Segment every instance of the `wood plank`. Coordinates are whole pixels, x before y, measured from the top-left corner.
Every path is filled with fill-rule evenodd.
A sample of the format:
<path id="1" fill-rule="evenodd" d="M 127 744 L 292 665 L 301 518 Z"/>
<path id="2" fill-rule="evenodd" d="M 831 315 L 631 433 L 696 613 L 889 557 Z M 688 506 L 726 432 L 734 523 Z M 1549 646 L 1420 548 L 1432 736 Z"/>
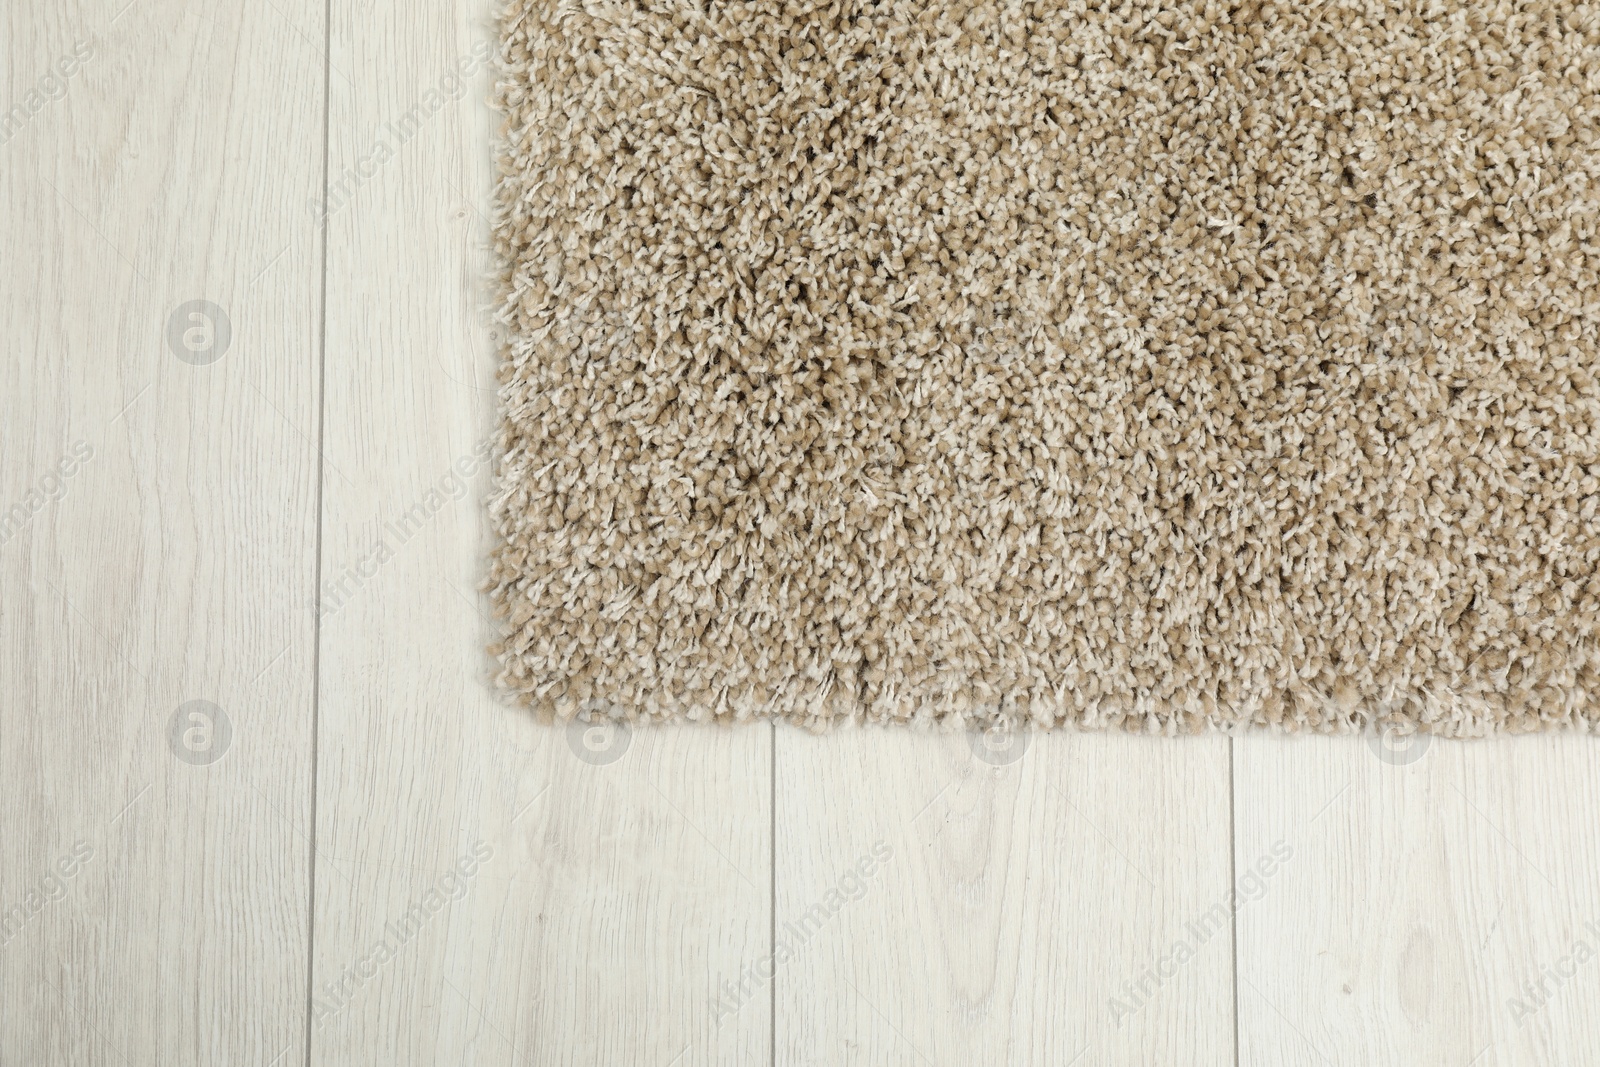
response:
<path id="1" fill-rule="evenodd" d="M 290 29 L 321 30 L 322 6 L 308 0 L 197 9 L 178 0 L 61 3 L 6 5 L 0 17 L 5 77 L 0 83 L 0 277 L 0 421 L 5 429 L 0 502 L 7 515 L 0 553 L 0 906 L 11 920 L 0 934 L 0 1062 L 35 1065 L 300 1062 L 308 962 L 308 857 L 315 620 L 305 606 L 315 580 L 320 244 L 304 204 L 322 184 L 322 55 Z"/>
<path id="2" fill-rule="evenodd" d="M 495 347 L 487 314 L 489 145 L 487 47 L 493 40 L 488 0 L 451 7 L 414 0 L 382 8 L 336 2 L 332 14 L 327 395 L 328 463 L 348 476 L 326 478 L 313 1060 L 342 1064 L 444 1063 L 507 1064 L 756 1062 L 770 1051 L 769 1010 L 758 1004 L 719 1028 L 710 1006 L 716 985 L 766 948 L 770 922 L 770 730 L 638 730 L 615 762 L 584 747 L 584 736 L 496 703 L 489 691 L 487 602 L 474 591 L 483 573 L 489 472 L 478 456 L 494 422 Z"/>
<path id="3" fill-rule="evenodd" d="M 1232 1063 L 1233 1052 L 1228 845 L 1228 741 L 1220 736 L 1164 740 L 1115 734 L 1034 734 L 1019 754 L 1013 742 L 985 747 L 982 736 L 867 727 L 822 738 L 780 727 L 776 771 L 777 932 L 776 1035 L 777 1064 L 1112 1063 Z"/>
<path id="4" fill-rule="evenodd" d="M 1477 1066 L 1600 1062 L 1600 1022 L 1591 1009 L 1600 990 L 1600 782 L 1600 749 L 1590 737 L 1553 735 L 1480 741 L 1419 741 L 1406 747 L 1371 744 L 1367 738 L 1276 738 L 1256 735 L 1239 741 L 1237 769 L 1237 857 L 1261 853 L 1280 840 L 1294 849 L 1262 903 L 1240 914 L 1239 949 L 1241 1064 L 1452 1063 Z"/>

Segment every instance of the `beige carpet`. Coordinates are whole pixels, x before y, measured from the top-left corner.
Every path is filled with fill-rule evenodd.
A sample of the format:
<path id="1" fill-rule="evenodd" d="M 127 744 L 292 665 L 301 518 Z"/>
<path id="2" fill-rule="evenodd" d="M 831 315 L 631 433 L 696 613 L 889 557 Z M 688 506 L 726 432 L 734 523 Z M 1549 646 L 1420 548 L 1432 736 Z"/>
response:
<path id="1" fill-rule="evenodd" d="M 499 539 L 488 584 L 505 625 L 499 684 L 543 711 L 696 719 L 780 715 L 816 727 L 851 719 L 1191 729 L 1249 723 L 1343 731 L 1378 719 L 1454 735 L 1600 723 L 1600 6 L 1592 2 L 1461 0 L 1038 2 L 512 0 L 502 25 L 497 246 L 504 265 L 503 437 L 492 513 Z"/>

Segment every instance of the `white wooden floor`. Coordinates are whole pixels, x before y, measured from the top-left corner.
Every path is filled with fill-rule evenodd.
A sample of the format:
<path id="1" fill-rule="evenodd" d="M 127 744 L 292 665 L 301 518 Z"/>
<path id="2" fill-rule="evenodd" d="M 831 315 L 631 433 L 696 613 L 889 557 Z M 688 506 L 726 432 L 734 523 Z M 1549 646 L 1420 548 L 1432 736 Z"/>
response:
<path id="1" fill-rule="evenodd" d="M 632 736 L 543 727 L 490 698 L 481 572 L 495 345 L 488 274 L 490 0 L 289 0 L 203 5 L 177 0 L 23 0 L 0 7 L 0 415 L 0 1065 L 24 1065 L 1043 1064 L 1600 1064 L 1600 752 L 1594 739 L 1556 736 L 1385 751 L 1359 738 L 1035 736 L 1026 749 L 878 729 L 817 738 L 786 728 L 637 730 Z"/>

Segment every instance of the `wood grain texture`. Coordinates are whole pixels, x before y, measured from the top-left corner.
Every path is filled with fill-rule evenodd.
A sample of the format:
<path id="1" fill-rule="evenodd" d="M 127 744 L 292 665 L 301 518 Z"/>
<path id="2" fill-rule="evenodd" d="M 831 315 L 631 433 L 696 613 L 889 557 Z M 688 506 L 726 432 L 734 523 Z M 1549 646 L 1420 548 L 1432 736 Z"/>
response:
<path id="1" fill-rule="evenodd" d="M 1228 758 L 1226 738 L 1155 739 L 1120 735 L 1034 735 L 1016 762 L 1005 762 L 1012 747 L 981 759 L 972 734 L 932 734 L 889 728 L 846 731 L 821 738 L 781 727 L 777 747 L 777 944 L 777 1064 L 853 1063 L 1227 1063 L 1232 1061 L 1232 946 L 1227 914 Z"/>
<path id="2" fill-rule="evenodd" d="M 412 1 L 384 9 L 336 2 L 332 22 L 327 401 L 329 474 L 324 497 L 322 668 L 312 1059 L 317 1064 L 505 1063 L 758 1063 L 770 1048 L 768 1004 L 751 1005 L 736 1026 L 717 1027 L 710 1003 L 717 984 L 766 947 L 770 922 L 770 729 L 641 731 L 621 741 L 544 725 L 490 697 L 486 601 L 476 593 L 485 541 L 486 440 L 494 421 L 494 351 L 485 285 L 488 195 L 488 3 L 450 8 Z"/>
<path id="3" fill-rule="evenodd" d="M 1600 751 L 1589 737 L 1552 735 L 1479 742 L 1426 741 L 1389 763 L 1362 739 L 1249 737 L 1238 741 L 1236 857 L 1240 862 L 1286 840 L 1294 849 L 1260 902 L 1239 914 L 1240 1064 L 1470 1064 L 1476 1067 L 1600 1062 L 1600 1024 L 1592 1011 L 1600 981 L 1600 828 Z"/>
<path id="4" fill-rule="evenodd" d="M 481 565 L 495 358 L 487 246 L 489 116 L 480 46 L 493 41 L 489 0 L 383 8 L 291 0 L 201 12 L 171 0 L 112 0 L 0 11 L 0 242 L 0 427 L 0 1065 L 543 1064 L 1130 1063 L 1572 1065 L 1600 1062 L 1600 828 L 1600 759 L 1593 739 L 1565 736 L 1432 744 L 1415 763 L 1383 762 L 1363 738 L 1043 736 L 1014 763 L 960 735 L 858 729 L 819 739 L 788 728 L 642 730 L 626 736 L 542 725 L 490 697 Z M 173 717 L 192 699 L 221 707 L 232 735 L 178 732 Z M 221 307 L 230 337 L 218 360 L 203 362 L 220 318 L 171 321 L 195 299 Z M 328 235 L 326 368 L 319 368 L 323 223 Z M 318 479 L 322 503 L 320 665 L 317 657 Z M 328 186 L 322 186 L 324 78 L 328 79 Z"/>
<path id="5" fill-rule="evenodd" d="M 0 546 L 0 904 L 11 920 L 0 940 L 0 1064 L 263 1064 L 304 1045 L 314 631 L 304 604 L 313 586 L 317 497 L 319 239 L 299 206 L 321 186 L 322 56 L 289 29 L 320 27 L 321 7 L 305 0 L 199 10 L 178 0 L 8 5 L 0 16 L 0 110 L 7 109 L 0 153 L 0 291 L 4 541 Z M 209 700 L 227 717 L 184 721 L 171 748 L 172 718 L 190 700 Z M 221 308 L 191 320 L 182 305 L 199 299 Z"/>

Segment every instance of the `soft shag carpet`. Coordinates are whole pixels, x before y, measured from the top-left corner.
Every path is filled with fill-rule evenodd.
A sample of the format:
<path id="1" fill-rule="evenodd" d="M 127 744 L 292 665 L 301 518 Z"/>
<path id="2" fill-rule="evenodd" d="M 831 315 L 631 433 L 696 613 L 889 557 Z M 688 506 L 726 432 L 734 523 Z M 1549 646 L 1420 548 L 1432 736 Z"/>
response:
<path id="1" fill-rule="evenodd" d="M 1600 5 L 1582 0 L 881 0 L 511 0 L 502 29 L 497 245 L 504 272 L 503 429 L 492 513 L 499 537 L 488 585 L 505 625 L 499 684 L 535 708 L 636 718 L 786 717 L 816 727 L 850 719 L 1190 729 L 1251 723 L 1340 731 L 1378 720 L 1453 735 L 1600 723 Z"/>

